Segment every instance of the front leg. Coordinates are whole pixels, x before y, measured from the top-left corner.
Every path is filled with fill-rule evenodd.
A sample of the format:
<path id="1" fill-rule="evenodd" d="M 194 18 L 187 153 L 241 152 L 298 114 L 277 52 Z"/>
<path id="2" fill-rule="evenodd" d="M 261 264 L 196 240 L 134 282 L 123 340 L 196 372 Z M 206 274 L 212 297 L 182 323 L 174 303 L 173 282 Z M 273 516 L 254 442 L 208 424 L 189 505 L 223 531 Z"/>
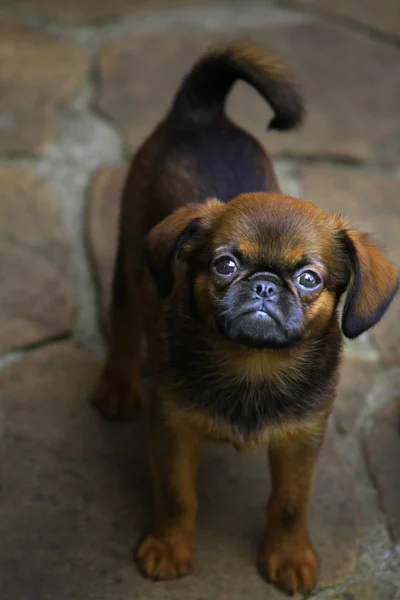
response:
<path id="1" fill-rule="evenodd" d="M 136 552 L 136 558 L 140 571 L 145 577 L 155 580 L 168 580 L 183 576 L 191 571 L 194 557 L 197 502 L 196 491 L 196 478 L 200 446 L 200 441 L 197 435 L 187 427 L 173 427 L 166 423 L 166 419 L 153 415 L 151 419 L 150 432 L 151 449 L 150 454 L 154 488 L 154 521 L 151 533 L 144 538 Z"/>
<path id="2" fill-rule="evenodd" d="M 296 592 L 305 594 L 310 593 L 316 586 L 319 573 L 319 559 L 309 539 L 308 526 L 309 507 L 314 468 L 322 441 L 325 428 L 325 419 L 321 420 L 311 435 L 303 429 L 284 438 L 270 444 L 269 455 L 272 483 L 272 491 L 267 510 L 267 527 L 259 559 L 260 570 L 269 581 L 287 593 L 293 596 Z"/>

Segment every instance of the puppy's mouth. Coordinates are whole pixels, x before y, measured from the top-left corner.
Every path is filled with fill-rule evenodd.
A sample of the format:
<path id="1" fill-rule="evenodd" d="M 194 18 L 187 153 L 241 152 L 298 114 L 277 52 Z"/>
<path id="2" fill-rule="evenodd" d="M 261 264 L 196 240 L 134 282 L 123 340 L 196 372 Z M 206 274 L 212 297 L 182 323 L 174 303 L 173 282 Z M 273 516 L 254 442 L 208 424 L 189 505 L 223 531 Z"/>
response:
<path id="1" fill-rule="evenodd" d="M 264 303 L 259 305 L 236 312 L 225 314 L 223 318 L 217 319 L 218 328 L 222 335 L 231 341 L 250 348 L 257 349 L 264 349 L 268 348 L 275 349 L 287 348 L 296 344 L 300 341 L 303 335 L 303 328 L 299 319 L 293 318 L 285 319 L 279 310 L 274 306 L 266 306 Z"/>
<path id="2" fill-rule="evenodd" d="M 239 319 L 248 315 L 254 318 L 259 319 L 265 320 L 270 319 L 275 320 L 279 326 L 283 325 L 282 321 L 282 317 L 277 311 L 272 309 L 272 307 L 266 307 L 264 303 L 259 306 L 251 308 L 243 311 L 236 316 L 235 319 Z"/>

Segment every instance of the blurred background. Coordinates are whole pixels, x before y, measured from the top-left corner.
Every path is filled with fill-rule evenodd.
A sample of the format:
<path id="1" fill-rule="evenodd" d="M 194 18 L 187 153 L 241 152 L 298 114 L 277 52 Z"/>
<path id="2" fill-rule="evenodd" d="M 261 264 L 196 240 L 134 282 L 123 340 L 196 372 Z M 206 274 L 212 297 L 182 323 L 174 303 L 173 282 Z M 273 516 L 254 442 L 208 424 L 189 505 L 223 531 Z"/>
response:
<path id="1" fill-rule="evenodd" d="M 372 232 L 384 243 L 391 258 L 400 266 L 400 0 L 240 0 L 4 0 L 0 5 L 0 490 L 0 597 L 9 600 L 209 599 L 277 599 L 285 597 L 262 581 L 255 569 L 256 548 L 264 525 L 264 507 L 268 490 L 266 459 L 262 452 L 238 458 L 230 448 L 207 448 L 199 475 L 200 507 L 197 569 L 191 578 L 157 586 L 140 578 L 133 567 L 131 550 L 149 518 L 150 493 L 142 423 L 104 424 L 86 402 L 105 352 L 100 323 L 108 298 L 115 247 L 120 194 L 130 157 L 164 114 L 184 73 L 209 44 L 238 37 L 263 43 L 285 58 L 301 84 L 307 107 L 305 126 L 293 133 L 265 133 L 272 113 L 254 91 L 238 83 L 229 100 L 228 114 L 257 137 L 272 155 L 283 191 L 312 201 L 328 211 L 346 213 L 357 227 Z M 321 587 L 317 599 L 400 600 L 400 443 L 398 410 L 400 394 L 400 303 L 398 299 L 379 325 L 346 348 L 336 409 L 319 467 L 312 518 L 313 537 L 322 558 Z"/>

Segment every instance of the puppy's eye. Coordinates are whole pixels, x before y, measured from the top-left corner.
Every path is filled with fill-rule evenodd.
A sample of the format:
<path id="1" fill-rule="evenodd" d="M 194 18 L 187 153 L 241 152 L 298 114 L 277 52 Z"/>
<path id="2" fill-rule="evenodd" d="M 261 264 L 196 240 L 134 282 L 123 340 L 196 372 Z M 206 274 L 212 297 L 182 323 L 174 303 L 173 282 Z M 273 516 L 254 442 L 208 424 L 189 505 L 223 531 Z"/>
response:
<path id="1" fill-rule="evenodd" d="M 300 286 L 306 290 L 314 290 L 320 286 L 322 282 L 322 280 L 318 273 L 314 271 L 310 270 L 305 270 L 297 277 L 297 281 Z"/>
<path id="2" fill-rule="evenodd" d="M 218 274 L 224 276 L 230 276 L 234 274 L 237 270 L 237 265 L 235 261 L 232 256 L 227 255 L 223 255 L 215 260 L 214 267 Z"/>

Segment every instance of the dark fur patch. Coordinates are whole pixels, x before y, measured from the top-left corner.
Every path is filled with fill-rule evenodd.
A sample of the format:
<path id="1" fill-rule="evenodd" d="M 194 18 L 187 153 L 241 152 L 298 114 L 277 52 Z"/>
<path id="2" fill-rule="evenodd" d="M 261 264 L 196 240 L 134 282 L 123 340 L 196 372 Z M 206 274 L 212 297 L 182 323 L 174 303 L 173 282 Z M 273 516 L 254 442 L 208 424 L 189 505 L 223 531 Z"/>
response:
<path id="1" fill-rule="evenodd" d="M 192 314 L 194 319 L 182 326 L 182 321 L 174 314 L 169 315 L 167 329 L 170 333 L 167 340 L 168 363 L 167 367 L 169 375 L 182 391 L 187 403 L 187 408 L 196 408 L 204 411 L 212 417 L 222 418 L 239 434 L 245 437 L 260 430 L 267 425 L 274 425 L 286 421 L 306 418 L 314 410 L 321 407 L 333 385 L 334 375 L 339 364 L 341 345 L 341 333 L 333 318 L 331 328 L 315 343 L 310 345 L 308 355 L 301 369 L 293 372 L 290 385 L 280 386 L 267 378 L 253 382 L 249 381 L 245 382 L 232 381 L 231 377 L 213 364 L 210 351 L 196 327 L 192 308 L 186 307 L 182 314 Z M 308 376 L 304 378 L 304 371 Z"/>
<path id="2" fill-rule="evenodd" d="M 203 176 L 212 194 L 221 200 L 226 202 L 243 193 L 261 191 L 266 190 L 265 160 L 258 143 L 249 138 L 248 134 L 235 127 L 226 124 L 215 131 L 212 127 L 199 133 L 195 160 L 197 169 Z M 223 156 L 223 169 L 221 162 Z"/>
<path id="3" fill-rule="evenodd" d="M 289 528 L 294 524 L 295 524 L 298 519 L 299 516 L 297 511 L 289 508 L 290 507 L 282 507 L 282 511 L 281 520 L 282 524 L 285 528 Z"/>
<path id="4" fill-rule="evenodd" d="M 121 310 L 125 310 L 129 304 L 128 299 L 128 294 L 126 286 L 125 274 L 124 255 L 123 250 L 120 245 L 118 248 L 112 282 L 112 289 L 113 301 L 115 308 Z"/>
<path id="5" fill-rule="evenodd" d="M 182 232 L 178 235 L 170 252 L 166 259 L 165 264 L 153 264 L 146 244 L 144 255 L 150 271 L 156 283 L 159 296 L 161 299 L 168 297 L 172 291 L 174 283 L 174 263 L 183 248 L 187 242 L 201 235 L 201 227 L 200 220 L 196 218 L 189 222 Z"/>
<path id="6" fill-rule="evenodd" d="M 165 125 L 166 143 L 165 160 L 159 164 L 157 180 L 161 177 L 168 189 L 175 177 L 174 187 L 192 185 L 187 190 L 187 202 L 201 202 L 212 196 L 226 202 L 243 193 L 249 192 L 264 191 L 278 189 L 273 174 L 261 145 L 247 133 L 224 116 L 221 116 L 217 127 L 207 124 L 200 128 L 192 123 L 184 123 L 167 120 Z M 180 172 L 175 165 L 186 165 L 185 176 L 191 175 L 189 182 L 179 182 Z"/>

